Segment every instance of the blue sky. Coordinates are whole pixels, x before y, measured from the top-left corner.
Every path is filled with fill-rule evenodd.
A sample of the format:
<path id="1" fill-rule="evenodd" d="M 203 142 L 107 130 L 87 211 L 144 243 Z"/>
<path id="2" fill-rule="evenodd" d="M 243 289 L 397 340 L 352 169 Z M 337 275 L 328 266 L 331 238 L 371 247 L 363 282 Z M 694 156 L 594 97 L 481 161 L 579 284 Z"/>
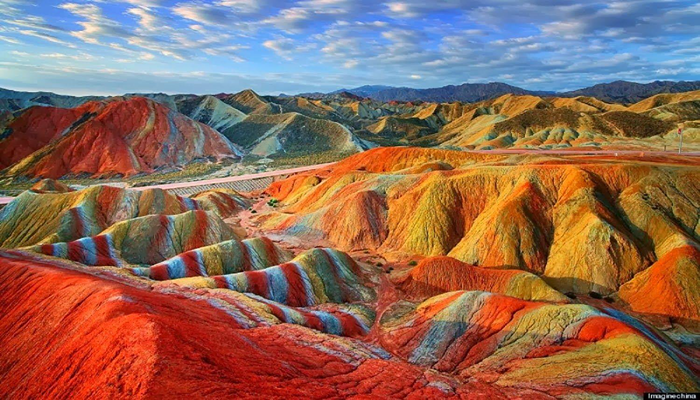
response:
<path id="1" fill-rule="evenodd" d="M 658 79 L 681 80 L 700 80 L 700 5 L 697 1 L 653 0 L 616 1 L 490 0 L 311 0 L 291 1 L 269 0 L 186 0 L 54 1 L 0 0 L 0 86 L 18 90 L 46 90 L 70 94 L 118 94 L 131 92 L 204 93 L 234 92 L 248 87 L 265 94 L 325 91 L 368 84 L 379 84 L 425 88 L 453 84 L 501 81 L 530 89 L 565 90 L 621 79 L 646 82 Z"/>

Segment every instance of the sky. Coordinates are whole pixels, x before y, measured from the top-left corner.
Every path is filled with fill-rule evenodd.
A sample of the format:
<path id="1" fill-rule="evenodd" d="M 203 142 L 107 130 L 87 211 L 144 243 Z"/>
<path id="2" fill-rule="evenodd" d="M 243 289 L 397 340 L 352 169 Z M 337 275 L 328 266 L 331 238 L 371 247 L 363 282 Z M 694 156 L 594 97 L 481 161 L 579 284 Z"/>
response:
<path id="1" fill-rule="evenodd" d="M 700 2 L 693 0 L 572 1 L 568 0 L 309 0 L 291 1 L 269 0 L 121 0 L 117 1 L 95 0 L 0 0 L 0 87 L 18 90 L 44 90 L 77 95 L 109 95 L 139 92 L 198 93 L 235 92 L 249 87 L 263 94 L 327 91 L 370 84 L 424 88 L 465 83 L 503 82 L 533 90 L 563 91 L 621 79 L 642 82 L 657 80 L 700 80 Z"/>

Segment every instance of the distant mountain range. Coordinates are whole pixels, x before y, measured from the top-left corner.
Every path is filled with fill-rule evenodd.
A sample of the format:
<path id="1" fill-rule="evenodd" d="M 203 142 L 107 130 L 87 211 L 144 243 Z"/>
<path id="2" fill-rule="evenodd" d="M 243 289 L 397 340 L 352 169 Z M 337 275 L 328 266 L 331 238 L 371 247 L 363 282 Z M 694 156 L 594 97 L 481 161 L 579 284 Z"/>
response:
<path id="1" fill-rule="evenodd" d="M 558 96 L 566 97 L 587 96 L 594 97 L 607 102 L 634 103 L 657 94 L 666 93 L 677 93 L 700 90 L 700 81 L 656 81 L 646 84 L 624 81 L 615 81 L 615 82 L 600 84 L 577 90 L 558 94 Z"/>
<path id="2" fill-rule="evenodd" d="M 327 93 L 303 93 L 299 96 L 316 97 L 322 97 L 346 92 L 359 96 L 371 98 L 380 101 L 412 101 L 445 102 L 459 101 L 466 102 L 475 102 L 492 99 L 505 94 L 570 97 L 585 96 L 594 97 L 607 102 L 634 103 L 660 93 L 676 93 L 696 90 L 700 90 L 700 81 L 681 82 L 667 81 L 657 81 L 646 84 L 624 81 L 609 82 L 567 92 L 533 91 L 499 82 L 494 82 L 482 84 L 474 84 L 450 85 L 438 88 L 419 89 L 404 87 L 395 87 L 376 85 L 366 85 L 351 89 L 342 89 Z"/>
<path id="3" fill-rule="evenodd" d="M 501 82 L 479 83 L 467 83 L 459 85 L 450 85 L 437 88 L 420 89 L 404 87 L 394 87 L 382 85 L 366 85 L 349 89 L 341 89 L 326 93 L 319 92 L 303 93 L 296 95 L 309 98 L 350 97 L 356 96 L 384 102 L 396 101 L 409 102 L 417 101 L 432 102 L 452 102 L 457 101 L 471 103 L 493 99 L 506 94 L 539 96 L 576 97 L 580 96 L 593 97 L 606 102 L 615 103 L 632 104 L 660 93 L 677 93 L 700 90 L 700 81 L 656 81 L 646 84 L 624 81 L 615 81 L 566 92 L 538 91 L 524 89 Z M 88 101 L 106 99 L 101 96 L 91 96 L 77 97 L 46 92 L 22 92 L 0 88 L 0 110 L 16 111 L 34 104 L 51 105 L 59 107 L 75 107 Z M 161 93 L 149 94 L 126 94 L 130 96 L 139 95 L 163 102 L 173 96 Z M 263 99 L 271 100 L 275 98 L 290 98 L 294 96 L 282 94 L 278 96 L 262 96 Z"/>

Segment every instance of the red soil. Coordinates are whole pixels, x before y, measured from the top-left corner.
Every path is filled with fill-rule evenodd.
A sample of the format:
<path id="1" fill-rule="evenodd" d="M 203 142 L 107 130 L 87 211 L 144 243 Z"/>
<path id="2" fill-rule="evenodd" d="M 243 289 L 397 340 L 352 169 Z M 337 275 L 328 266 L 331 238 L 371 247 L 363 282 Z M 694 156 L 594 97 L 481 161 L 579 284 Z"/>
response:
<path id="1" fill-rule="evenodd" d="M 59 134 L 84 114 L 84 107 L 96 107 L 93 102 L 72 111 L 50 108 L 38 108 L 31 113 L 44 113 L 49 115 L 32 115 L 28 117 L 25 129 L 20 135 L 12 134 L 8 140 L 20 143 L 43 126 L 48 127 L 39 141 L 23 146 L 32 151 L 42 149 L 29 159 L 29 165 L 12 172 L 23 175 L 56 178 L 69 174 L 113 174 L 131 175 L 163 166 L 179 165 L 199 157 L 210 156 L 215 157 L 234 156 L 230 146 L 223 137 L 211 128 L 172 111 L 165 106 L 145 98 L 133 97 L 125 100 L 119 99 L 111 101 L 98 110 L 97 114 L 59 137 Z M 13 162 L 27 155 L 28 150 L 14 155 Z M 6 145 L 7 139 L 2 146 L 12 146 L 13 142 Z"/>
<path id="2" fill-rule="evenodd" d="M 637 275 L 620 289 L 618 294 L 635 312 L 666 315 L 674 317 L 700 320 L 700 298 L 698 292 L 700 281 L 700 250 L 691 244 L 671 250 L 650 267 Z"/>
<path id="3" fill-rule="evenodd" d="M 514 270 L 504 270 L 486 269 L 473 266 L 450 257 L 442 256 L 435 256 L 423 259 L 418 264 L 405 278 L 401 284 L 402 289 L 412 296 L 419 297 L 431 297 L 442 293 L 459 290 L 477 290 L 497 292 L 504 292 L 511 278 L 522 272 Z"/>
<path id="4" fill-rule="evenodd" d="M 190 298 L 174 293 L 166 294 L 69 269 L 57 267 L 39 259 L 28 258 L 20 253 L 0 253 L 0 334 L 4 339 L 0 344 L 0 397 L 49 398 L 67 397 L 82 398 L 94 397 L 101 398 L 129 397 L 140 398 L 186 397 L 191 398 L 336 398 L 360 395 L 382 398 L 390 397 L 443 398 L 456 392 L 468 397 L 479 395 L 488 398 L 514 395 L 516 391 L 496 388 L 485 384 L 467 384 L 458 388 L 449 378 L 425 374 L 422 369 L 399 361 L 368 358 L 360 341 L 350 348 L 342 342 L 352 341 L 287 324 L 245 330 L 225 311 L 200 298 Z M 441 381 L 442 390 L 428 384 L 432 381 Z"/>
<path id="5" fill-rule="evenodd" d="M 10 123 L 8 127 L 12 133 L 4 140 L 0 141 L 0 169 L 3 169 L 19 161 L 58 138 L 67 131 L 69 127 L 87 113 L 96 112 L 104 105 L 99 102 L 90 102 L 76 108 L 70 109 L 51 107 L 34 106 L 28 109 Z"/>

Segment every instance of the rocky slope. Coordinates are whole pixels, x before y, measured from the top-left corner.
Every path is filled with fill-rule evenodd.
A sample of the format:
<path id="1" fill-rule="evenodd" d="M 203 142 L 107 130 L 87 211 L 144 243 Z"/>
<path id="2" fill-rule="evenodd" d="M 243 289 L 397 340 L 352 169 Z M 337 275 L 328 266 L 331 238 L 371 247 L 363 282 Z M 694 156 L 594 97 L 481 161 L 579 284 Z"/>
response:
<path id="1" fill-rule="evenodd" d="M 277 206 L 266 196 L 217 189 L 182 198 L 159 190 L 133 191 L 103 186 L 74 191 L 47 180 L 0 210 L 0 335 L 0 397 L 63 396 L 148 398 L 170 396 L 229 398 L 290 397 L 318 398 L 377 397 L 459 398 L 640 396 L 644 392 L 700 391 L 700 362 L 697 342 L 700 326 L 697 307 L 700 189 L 697 168 L 684 157 L 649 158 L 632 162 L 628 158 L 488 155 L 420 148 L 381 148 L 355 155 L 327 169 L 298 175 L 272 185 L 267 192 L 282 202 Z"/>
<path id="2" fill-rule="evenodd" d="M 510 149 L 662 150 L 677 146 L 677 127 L 683 123 L 685 147 L 691 151 L 697 150 L 700 136 L 700 92 L 666 93 L 653 96 L 632 105 L 605 102 L 591 96 L 553 97 L 528 92 L 513 94 L 507 91 L 499 97 L 473 103 L 402 102 L 367 99 L 345 92 L 319 98 L 261 96 L 250 89 L 238 93 L 209 96 L 151 94 L 111 98 L 94 101 L 76 101 L 76 108 L 61 108 L 43 105 L 3 112 L 0 118 L 0 167 L 5 177 L 126 176 L 168 169 L 180 169 L 190 162 L 218 162 L 251 154 L 251 159 L 268 158 L 298 162 L 337 159 L 375 146 L 408 145 L 479 150 Z M 109 153 L 95 151 L 97 146 L 109 149 Z"/>
<path id="3" fill-rule="evenodd" d="M 281 155 L 290 156 L 333 152 L 339 154 L 352 154 L 367 149 L 370 145 L 356 138 L 345 126 L 331 121 L 315 119 L 296 113 L 286 113 L 273 115 L 257 114 L 252 114 L 239 123 L 224 132 L 226 137 L 252 155 L 261 156 Z"/>
<path id="4" fill-rule="evenodd" d="M 218 132 L 206 125 L 194 121 L 154 101 L 141 97 L 117 98 L 97 103 L 88 103 L 76 109 L 58 109 L 46 107 L 31 108 L 9 123 L 0 142 L 0 151 L 9 155 L 11 166 L 2 173 L 6 176 L 33 176 L 51 178 L 58 178 L 68 175 L 91 175 L 100 176 L 119 175 L 128 176 L 143 172 L 151 172 L 157 168 L 185 164 L 198 159 L 237 159 L 243 154 Z"/>
<path id="5" fill-rule="evenodd" d="M 700 247 L 699 217 L 700 175 L 691 160 L 678 159 L 671 162 L 639 162 L 594 157 L 581 165 L 571 158 L 552 159 L 522 156 L 477 156 L 465 153 L 411 148 L 382 148 L 351 157 L 320 174 L 303 174 L 275 184 L 267 191 L 285 205 L 281 212 L 259 217 L 266 228 L 324 239 L 345 250 L 369 248 L 386 253 L 433 255 L 448 255 L 471 264 L 491 268 L 518 268 L 541 275 L 547 282 L 563 292 L 611 294 L 675 248 L 688 245 Z"/>

